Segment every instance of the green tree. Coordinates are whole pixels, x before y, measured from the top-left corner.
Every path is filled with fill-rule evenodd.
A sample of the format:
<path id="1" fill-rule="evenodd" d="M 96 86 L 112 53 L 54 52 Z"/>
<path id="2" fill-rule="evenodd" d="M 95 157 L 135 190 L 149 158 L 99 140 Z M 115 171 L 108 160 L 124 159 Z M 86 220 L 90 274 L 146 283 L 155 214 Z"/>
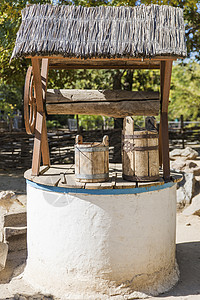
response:
<path id="1" fill-rule="evenodd" d="M 194 62 L 190 62 L 186 64 L 183 63 L 175 65 L 173 68 L 171 86 L 170 100 L 169 111 L 169 116 L 172 121 L 176 118 L 180 118 L 181 114 L 183 115 L 185 120 L 200 120 L 200 64 Z"/>

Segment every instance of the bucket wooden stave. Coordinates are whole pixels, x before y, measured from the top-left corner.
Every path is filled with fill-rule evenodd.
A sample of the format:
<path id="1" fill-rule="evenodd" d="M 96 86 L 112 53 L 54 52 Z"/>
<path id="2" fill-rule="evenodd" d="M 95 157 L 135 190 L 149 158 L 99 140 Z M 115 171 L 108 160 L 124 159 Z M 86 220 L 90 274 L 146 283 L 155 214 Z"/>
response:
<path id="1" fill-rule="evenodd" d="M 159 178 L 159 165 L 158 144 L 158 136 L 157 132 L 149 131 L 135 131 L 133 137 L 134 142 L 135 162 L 135 176 L 133 176 L 133 179 L 140 181 L 151 181 L 158 180 Z"/>
<path id="2" fill-rule="evenodd" d="M 130 181 L 155 181 L 159 179 L 159 165 L 158 142 L 158 135 L 157 131 L 150 131 L 146 130 L 138 131 L 134 131 L 134 123 L 133 118 L 129 117 L 124 119 L 124 127 L 122 139 L 122 157 L 123 175 L 123 179 Z"/>
<path id="3" fill-rule="evenodd" d="M 83 142 L 83 137 L 79 135 L 76 137 L 75 154 L 75 176 L 77 181 L 82 182 L 101 182 L 108 181 L 109 177 L 109 145 L 108 136 L 104 136 L 102 142 Z"/>

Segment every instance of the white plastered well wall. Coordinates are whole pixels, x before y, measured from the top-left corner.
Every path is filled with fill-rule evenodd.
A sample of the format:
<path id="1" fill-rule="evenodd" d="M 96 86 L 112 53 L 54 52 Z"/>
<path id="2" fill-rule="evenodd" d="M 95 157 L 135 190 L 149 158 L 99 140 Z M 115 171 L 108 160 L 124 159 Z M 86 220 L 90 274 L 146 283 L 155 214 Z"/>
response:
<path id="1" fill-rule="evenodd" d="M 24 275 L 24 279 L 42 291 L 50 293 L 63 299 L 109 299 L 118 295 L 118 299 L 127 299 L 134 296 L 138 292 L 155 295 L 171 288 L 178 281 L 178 272 L 175 257 L 176 204 L 176 185 L 153 191 L 135 194 L 109 195 L 101 195 L 60 193 L 42 190 L 27 183 L 28 260 Z"/>

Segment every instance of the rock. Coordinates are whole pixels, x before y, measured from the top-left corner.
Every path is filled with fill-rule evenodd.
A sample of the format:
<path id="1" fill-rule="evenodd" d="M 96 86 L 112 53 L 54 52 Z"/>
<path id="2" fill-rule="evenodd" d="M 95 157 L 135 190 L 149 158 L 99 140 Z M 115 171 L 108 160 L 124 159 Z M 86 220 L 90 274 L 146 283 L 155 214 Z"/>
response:
<path id="1" fill-rule="evenodd" d="M 193 160 L 191 159 L 196 159 L 198 155 L 198 152 L 193 149 L 190 147 L 186 147 L 185 149 L 181 150 L 181 157 L 186 157 L 188 159 Z"/>
<path id="2" fill-rule="evenodd" d="M 191 205 L 186 208 L 182 213 L 187 216 L 190 215 L 196 215 L 200 216 L 200 194 L 199 194 L 193 198 L 192 201 Z"/>
<path id="3" fill-rule="evenodd" d="M 179 149 L 176 149 L 172 150 L 169 154 L 170 159 L 173 160 L 174 160 L 181 156 L 181 151 L 183 150 Z"/>
<path id="4" fill-rule="evenodd" d="M 183 171 L 186 173 L 193 173 L 195 177 L 196 176 L 200 175 L 200 167 L 196 166 L 198 167 L 193 168 L 185 167 Z"/>
<path id="5" fill-rule="evenodd" d="M 6 211 L 10 211 L 9 210 L 11 206 L 14 202 L 16 198 L 16 196 L 14 192 L 12 191 L 3 191 L 1 192 L 0 193 L 0 206 L 6 210 Z"/>
<path id="6" fill-rule="evenodd" d="M 200 167 L 195 167 L 197 168 L 193 168 L 193 173 L 195 176 L 199 176 L 200 174 Z"/>
<path id="7" fill-rule="evenodd" d="M 171 160 L 175 160 L 180 157 L 183 158 L 187 159 L 187 160 L 191 159 L 190 160 L 196 159 L 198 155 L 198 152 L 191 148 L 191 147 L 187 147 L 184 149 L 176 149 L 172 150 L 169 154 L 169 156 Z"/>
<path id="8" fill-rule="evenodd" d="M 17 198 L 15 193 L 12 191 L 4 191 L 0 192 L 0 207 L 4 208 L 7 212 L 11 209 L 10 208 L 14 202 L 16 202 L 21 205 L 24 206 Z"/>
<path id="9" fill-rule="evenodd" d="M 186 202 L 185 201 L 185 194 L 183 189 L 178 189 L 176 193 L 177 203 L 179 209 L 183 209 L 181 208 L 185 207 Z"/>
<path id="10" fill-rule="evenodd" d="M 180 158 L 179 158 L 174 161 L 172 161 L 170 165 L 171 169 L 178 171 L 182 170 L 186 165 L 186 164 L 185 160 L 183 160 Z"/>
<path id="11" fill-rule="evenodd" d="M 0 242 L 0 271 L 2 271 L 5 267 L 6 262 L 7 258 L 8 250 L 8 245 L 6 243 Z"/>
<path id="12" fill-rule="evenodd" d="M 19 227 L 4 227 L 4 242 L 8 242 L 8 239 L 12 237 L 22 235 L 27 233 L 27 227 L 25 226 L 19 226 L 21 227 L 17 226 Z"/>
<path id="13" fill-rule="evenodd" d="M 177 202 L 180 206 L 182 203 L 183 207 L 186 203 L 189 204 L 190 204 L 192 198 L 193 198 L 195 190 L 195 180 L 194 173 L 183 173 L 183 177 L 182 181 L 177 184 Z"/>

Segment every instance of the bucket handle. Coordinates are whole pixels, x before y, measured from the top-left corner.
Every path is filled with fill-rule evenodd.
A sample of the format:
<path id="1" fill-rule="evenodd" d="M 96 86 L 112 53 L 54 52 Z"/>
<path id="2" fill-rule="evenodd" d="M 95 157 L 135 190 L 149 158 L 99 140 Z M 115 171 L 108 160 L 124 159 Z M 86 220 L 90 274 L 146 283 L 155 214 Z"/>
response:
<path id="1" fill-rule="evenodd" d="M 109 146 L 109 140 L 108 135 L 105 135 L 103 138 L 103 142 L 102 140 L 103 145 L 108 146 Z"/>
<path id="2" fill-rule="evenodd" d="M 83 137 L 80 135 L 76 135 L 75 143 L 78 144 L 82 144 L 83 142 Z"/>

